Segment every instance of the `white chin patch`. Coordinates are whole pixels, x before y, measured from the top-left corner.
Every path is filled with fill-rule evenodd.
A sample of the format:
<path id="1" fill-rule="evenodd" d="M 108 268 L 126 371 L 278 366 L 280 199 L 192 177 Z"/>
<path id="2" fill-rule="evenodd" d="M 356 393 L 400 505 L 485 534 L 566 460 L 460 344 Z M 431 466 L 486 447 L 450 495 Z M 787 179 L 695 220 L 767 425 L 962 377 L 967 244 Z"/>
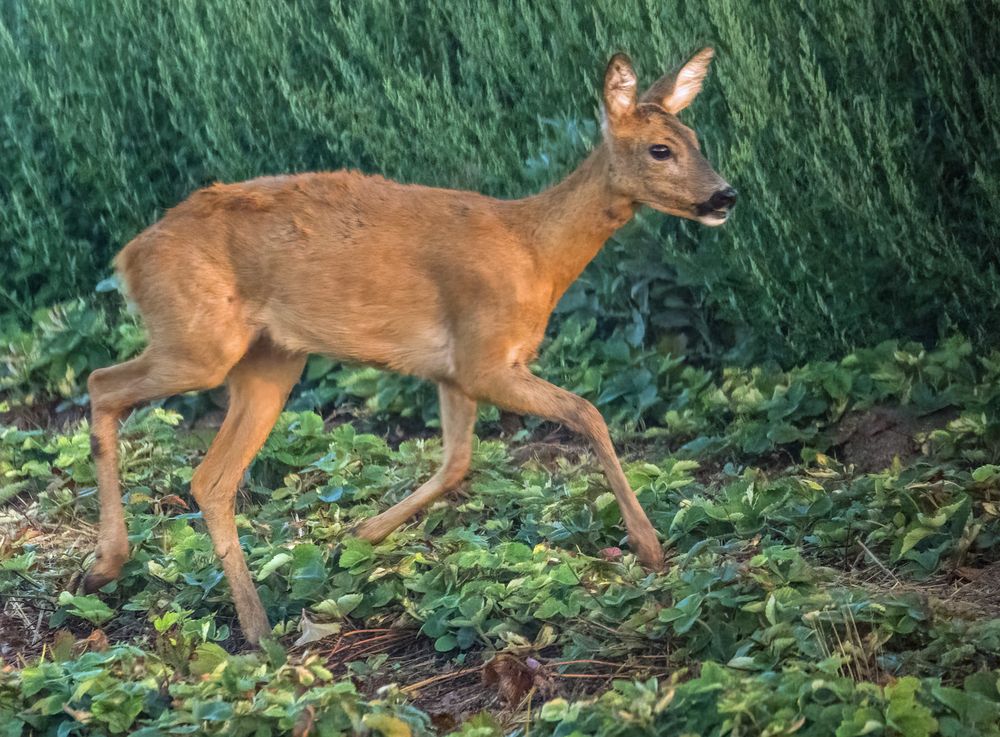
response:
<path id="1" fill-rule="evenodd" d="M 698 217 L 697 220 L 702 224 L 713 227 L 719 226 L 726 222 L 728 215 L 727 213 L 719 212 L 713 212 L 706 215 Z"/>

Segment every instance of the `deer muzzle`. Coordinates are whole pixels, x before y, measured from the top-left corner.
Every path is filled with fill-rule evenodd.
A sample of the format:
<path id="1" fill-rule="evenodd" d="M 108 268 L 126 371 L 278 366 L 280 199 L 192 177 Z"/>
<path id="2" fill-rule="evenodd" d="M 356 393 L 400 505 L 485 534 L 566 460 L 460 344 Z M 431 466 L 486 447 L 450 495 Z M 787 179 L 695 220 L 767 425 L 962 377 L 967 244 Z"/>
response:
<path id="1" fill-rule="evenodd" d="M 732 187 L 728 185 L 714 192 L 709 199 L 699 205 L 695 209 L 699 221 L 707 225 L 720 225 L 726 221 L 737 200 L 737 191 Z"/>

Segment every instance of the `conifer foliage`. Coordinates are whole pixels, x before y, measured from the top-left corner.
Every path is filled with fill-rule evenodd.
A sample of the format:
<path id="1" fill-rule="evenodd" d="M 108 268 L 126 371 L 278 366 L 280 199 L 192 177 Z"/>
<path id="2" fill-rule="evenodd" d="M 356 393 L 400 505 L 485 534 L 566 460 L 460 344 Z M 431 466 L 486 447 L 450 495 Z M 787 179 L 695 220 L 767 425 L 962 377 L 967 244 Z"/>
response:
<path id="1" fill-rule="evenodd" d="M 812 358 L 890 337 L 929 338 L 953 328 L 984 340 L 1000 306 L 995 249 L 1000 236 L 1000 51 L 997 1 L 894 3 L 706 0 L 702 2 L 615 0 L 489 3 L 482 0 L 435 0 L 407 5 L 388 0 L 270 2 L 263 0 L 156 3 L 133 0 L 100 3 L 39 1 L 0 4 L 0 266 L 4 312 L 44 306 L 93 290 L 118 248 L 197 186 L 270 173 L 355 167 L 409 181 L 479 190 L 502 196 L 521 196 L 562 176 L 597 136 L 597 81 L 611 52 L 627 49 L 648 81 L 704 43 L 719 51 L 706 92 L 684 117 L 698 129 L 710 157 L 742 193 L 738 216 L 720 232 L 652 217 L 619 237 L 615 258 L 601 259 L 589 275 L 599 283 L 602 271 L 636 279 L 649 274 L 650 260 L 712 314 L 716 342 L 734 343 L 729 325 L 750 328 L 752 347 L 781 358 Z M 627 289 L 596 294 L 603 311 L 631 315 Z M 657 314 L 653 304 L 647 340 L 677 319 Z M 625 255 L 643 255 L 622 267 Z"/>

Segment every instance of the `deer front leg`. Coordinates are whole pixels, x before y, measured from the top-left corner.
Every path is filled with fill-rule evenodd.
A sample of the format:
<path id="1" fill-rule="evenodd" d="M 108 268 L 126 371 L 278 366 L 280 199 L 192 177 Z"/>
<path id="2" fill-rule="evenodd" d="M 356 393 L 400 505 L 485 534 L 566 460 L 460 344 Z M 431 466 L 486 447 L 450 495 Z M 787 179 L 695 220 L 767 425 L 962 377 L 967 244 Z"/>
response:
<path id="1" fill-rule="evenodd" d="M 644 565 L 652 570 L 661 570 L 663 566 L 663 552 L 654 529 L 626 479 L 615 451 L 605 422 L 599 411 L 589 401 L 534 376 L 526 367 L 518 365 L 483 375 L 477 382 L 473 396 L 507 410 L 521 414 L 531 414 L 564 424 L 589 440 L 610 484 L 624 519 L 630 546 Z"/>
<path id="2" fill-rule="evenodd" d="M 356 528 L 355 533 L 358 537 L 375 543 L 379 542 L 408 519 L 442 495 L 461 483 L 469 467 L 471 459 L 472 437 L 477 411 L 477 403 L 457 389 L 439 383 L 439 391 L 444 459 L 442 466 L 432 477 L 409 496 L 386 511 L 364 522 Z"/>

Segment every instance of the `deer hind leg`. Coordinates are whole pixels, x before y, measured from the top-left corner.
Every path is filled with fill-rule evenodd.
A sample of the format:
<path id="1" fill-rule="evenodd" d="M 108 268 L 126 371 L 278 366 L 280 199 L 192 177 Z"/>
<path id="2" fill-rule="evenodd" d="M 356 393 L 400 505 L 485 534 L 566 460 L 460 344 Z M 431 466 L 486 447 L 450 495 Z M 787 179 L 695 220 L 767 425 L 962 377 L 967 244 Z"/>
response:
<path id="1" fill-rule="evenodd" d="M 253 645 L 270 632 L 268 620 L 250 574 L 239 542 L 235 520 L 235 498 L 238 485 L 246 468 L 264 443 L 283 407 L 290 391 L 300 376 L 306 359 L 305 355 L 288 353 L 276 347 L 268 339 L 260 339 L 233 368 L 227 378 L 229 390 L 229 406 L 225 420 L 191 482 L 192 493 L 201 510 L 215 550 L 220 560 L 229 585 L 244 636 Z"/>
<path id="2" fill-rule="evenodd" d="M 127 362 L 92 372 L 88 379 L 91 408 L 91 448 L 96 471 L 100 509 L 99 538 L 95 553 L 95 562 L 83 580 L 82 589 L 90 594 L 118 577 L 129 553 L 118 471 L 118 423 L 123 414 L 132 407 L 153 399 L 189 391 L 211 388 L 221 384 L 226 374 L 246 348 L 242 346 L 217 352 L 203 351 L 197 356 L 186 355 L 182 348 L 166 348 L 152 344 L 141 356 Z"/>
<path id="3" fill-rule="evenodd" d="M 626 479 L 615 451 L 605 422 L 601 414 L 591 403 L 532 374 L 524 366 L 513 366 L 487 374 L 480 378 L 471 394 L 481 400 L 492 403 L 503 409 L 522 414 L 531 414 L 562 423 L 589 440 L 611 486 L 622 514 L 628 533 L 629 544 L 646 567 L 656 570 L 663 569 L 663 553 L 655 531 Z"/>
<path id="4" fill-rule="evenodd" d="M 439 383 L 439 393 L 444 451 L 444 460 L 441 467 L 431 478 L 405 499 L 384 512 L 362 523 L 354 532 L 358 537 L 373 542 L 379 542 L 411 517 L 443 494 L 456 487 L 464 478 L 471 462 L 472 436 L 477 413 L 476 402 L 456 388 Z"/>

